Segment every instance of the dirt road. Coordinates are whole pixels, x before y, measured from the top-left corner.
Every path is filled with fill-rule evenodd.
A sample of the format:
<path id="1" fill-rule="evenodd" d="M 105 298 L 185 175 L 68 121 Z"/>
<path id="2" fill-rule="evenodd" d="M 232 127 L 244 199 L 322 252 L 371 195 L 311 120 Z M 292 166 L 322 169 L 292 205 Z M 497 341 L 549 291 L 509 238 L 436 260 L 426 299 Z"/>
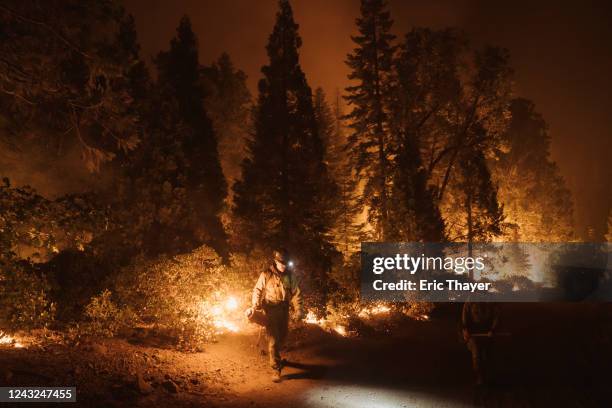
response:
<path id="1" fill-rule="evenodd" d="M 77 385 L 79 406 L 120 407 L 137 406 L 178 407 L 334 407 L 338 408 L 451 407 L 474 406 L 476 400 L 485 406 L 554 407 L 603 407 L 612 396 L 609 386 L 611 377 L 608 367 L 612 354 L 610 350 L 609 310 L 587 305 L 510 305 L 504 307 L 504 329 L 513 335 L 498 338 L 493 366 L 496 382 L 486 390 L 477 390 L 472 385 L 469 354 L 457 336 L 456 308 L 441 307 L 429 322 L 403 321 L 391 331 L 376 331 L 366 336 L 347 338 L 325 332 L 315 326 L 306 326 L 296 329 L 289 340 L 286 355 L 289 365 L 283 373 L 283 383 L 272 384 L 266 358 L 257 350 L 257 333 L 225 335 L 201 353 L 189 354 L 113 340 L 78 347 L 50 346 L 43 350 L 0 349 L 1 382 L 13 385 Z"/>
<path id="2" fill-rule="evenodd" d="M 231 384 L 239 403 L 251 403 L 264 407 L 285 407 L 289 401 L 291 406 L 352 408 L 363 407 L 463 407 L 476 405 L 538 407 L 546 406 L 591 407 L 605 406 L 610 399 L 610 373 L 607 366 L 611 356 L 609 326 L 600 322 L 606 312 L 596 305 L 506 305 L 502 330 L 512 335 L 496 338 L 496 348 L 492 365 L 496 382 L 485 390 L 473 387 L 469 353 L 458 339 L 456 311 L 450 305 L 429 322 L 405 321 L 391 333 L 380 333 L 363 338 L 345 338 L 315 332 L 312 328 L 293 336 L 296 343 L 288 353 L 288 360 L 298 362 L 286 370 L 284 382 L 280 385 L 269 383 L 269 372 L 264 362 L 255 360 L 252 365 L 256 370 L 245 368 L 245 379 Z M 243 358 L 240 352 L 232 356 L 232 350 L 249 350 L 249 339 L 235 337 L 213 347 L 212 352 L 216 349 L 239 365 Z"/>

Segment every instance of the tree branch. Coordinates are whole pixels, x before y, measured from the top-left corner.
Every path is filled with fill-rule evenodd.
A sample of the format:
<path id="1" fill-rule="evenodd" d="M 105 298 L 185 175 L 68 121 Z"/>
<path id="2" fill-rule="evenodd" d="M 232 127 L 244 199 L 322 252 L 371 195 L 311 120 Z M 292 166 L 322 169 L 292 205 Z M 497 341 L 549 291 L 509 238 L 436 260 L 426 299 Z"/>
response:
<path id="1" fill-rule="evenodd" d="M 49 31 L 74 51 L 85 57 L 89 59 L 93 59 L 91 56 L 81 50 L 53 28 L 45 22 L 35 20 L 21 15 L 5 6 L 0 4 L 0 9 L 1 9 L 10 14 L 23 21 L 46 28 Z"/>

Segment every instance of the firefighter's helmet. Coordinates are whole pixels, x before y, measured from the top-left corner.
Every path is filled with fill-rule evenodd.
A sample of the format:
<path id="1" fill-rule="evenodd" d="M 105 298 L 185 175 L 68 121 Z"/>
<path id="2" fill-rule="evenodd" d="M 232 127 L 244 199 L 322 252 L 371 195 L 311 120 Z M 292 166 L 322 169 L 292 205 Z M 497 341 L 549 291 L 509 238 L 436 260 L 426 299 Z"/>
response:
<path id="1" fill-rule="evenodd" d="M 279 248 L 279 249 L 273 251 L 273 260 L 279 262 L 285 265 L 288 263 L 288 252 L 287 250 L 283 248 Z"/>

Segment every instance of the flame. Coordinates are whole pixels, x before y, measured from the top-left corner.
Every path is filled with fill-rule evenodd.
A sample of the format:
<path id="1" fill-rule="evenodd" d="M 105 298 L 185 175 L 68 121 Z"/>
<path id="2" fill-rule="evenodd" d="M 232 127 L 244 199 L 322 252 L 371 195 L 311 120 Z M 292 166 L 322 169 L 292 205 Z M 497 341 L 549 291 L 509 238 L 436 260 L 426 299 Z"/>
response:
<path id="1" fill-rule="evenodd" d="M 237 297 L 232 295 L 227 296 L 223 296 L 220 292 L 216 292 L 214 298 L 216 299 L 211 305 L 211 302 L 205 300 L 201 302 L 200 307 L 201 313 L 206 317 L 211 318 L 217 334 L 229 332 L 235 333 L 241 331 L 241 324 L 243 317 L 239 311 L 240 303 Z"/>
<path id="2" fill-rule="evenodd" d="M 230 321 L 223 319 L 218 319 L 220 320 L 215 320 L 214 323 L 215 327 L 220 330 L 227 330 L 231 332 L 238 332 L 239 330 L 238 326 Z"/>
<path id="3" fill-rule="evenodd" d="M 225 306 L 227 310 L 233 311 L 237 309 L 238 307 L 238 302 L 236 298 L 232 296 L 230 296 L 226 301 L 226 302 Z"/>
<path id="4" fill-rule="evenodd" d="M 316 313 L 311 310 L 307 312 L 306 316 L 303 321 L 308 324 L 314 324 L 320 326 L 324 330 L 329 332 L 332 331 L 344 337 L 348 336 L 348 332 L 345 326 L 338 324 L 323 318 L 317 318 Z"/>
<path id="5" fill-rule="evenodd" d="M 368 318 L 377 315 L 387 314 L 391 311 L 391 307 L 387 305 L 382 303 L 378 303 L 368 307 L 363 308 L 359 311 L 358 316 L 362 318 Z"/>
<path id="6" fill-rule="evenodd" d="M 344 337 L 345 336 L 347 336 L 347 331 L 345 327 L 341 325 L 338 325 L 334 327 L 334 331 Z"/>
<path id="7" fill-rule="evenodd" d="M 15 348 L 25 348 L 25 345 L 21 342 L 17 338 L 4 333 L 0 332 L 0 345 L 6 345 L 11 346 Z"/>

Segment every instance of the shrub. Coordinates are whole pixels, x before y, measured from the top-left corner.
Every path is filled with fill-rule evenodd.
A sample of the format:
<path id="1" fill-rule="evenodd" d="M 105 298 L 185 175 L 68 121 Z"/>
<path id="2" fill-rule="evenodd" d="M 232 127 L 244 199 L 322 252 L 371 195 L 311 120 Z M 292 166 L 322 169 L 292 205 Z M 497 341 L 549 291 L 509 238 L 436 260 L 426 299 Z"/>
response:
<path id="1" fill-rule="evenodd" d="M 130 307 L 119 308 L 112 300 L 112 292 L 106 289 L 98 295 L 93 297 L 89 303 L 85 308 L 85 315 L 87 320 L 81 328 L 83 334 L 106 337 L 113 337 L 123 328 L 132 326 L 136 318 Z"/>
<path id="2" fill-rule="evenodd" d="M 39 274 L 26 262 L 7 263 L 0 261 L 0 321 L 2 325 L 14 330 L 42 328 L 53 322 L 55 314 L 55 305 L 49 298 L 50 285 L 45 276 Z"/>
<path id="3" fill-rule="evenodd" d="M 203 342 L 212 340 L 220 329 L 217 310 L 227 296 L 232 295 L 236 300 L 236 309 L 231 316 L 237 320 L 243 316 L 243 311 L 248 305 L 249 291 L 254 283 L 246 257 L 233 257 L 230 265 L 225 265 L 215 251 L 204 245 L 190 253 L 171 257 L 163 256 L 153 261 L 138 260 L 127 268 L 123 269 L 116 279 L 116 293 L 122 304 L 131 306 L 145 322 L 149 322 L 166 329 L 176 336 L 180 347 L 184 349 L 193 349 Z"/>

